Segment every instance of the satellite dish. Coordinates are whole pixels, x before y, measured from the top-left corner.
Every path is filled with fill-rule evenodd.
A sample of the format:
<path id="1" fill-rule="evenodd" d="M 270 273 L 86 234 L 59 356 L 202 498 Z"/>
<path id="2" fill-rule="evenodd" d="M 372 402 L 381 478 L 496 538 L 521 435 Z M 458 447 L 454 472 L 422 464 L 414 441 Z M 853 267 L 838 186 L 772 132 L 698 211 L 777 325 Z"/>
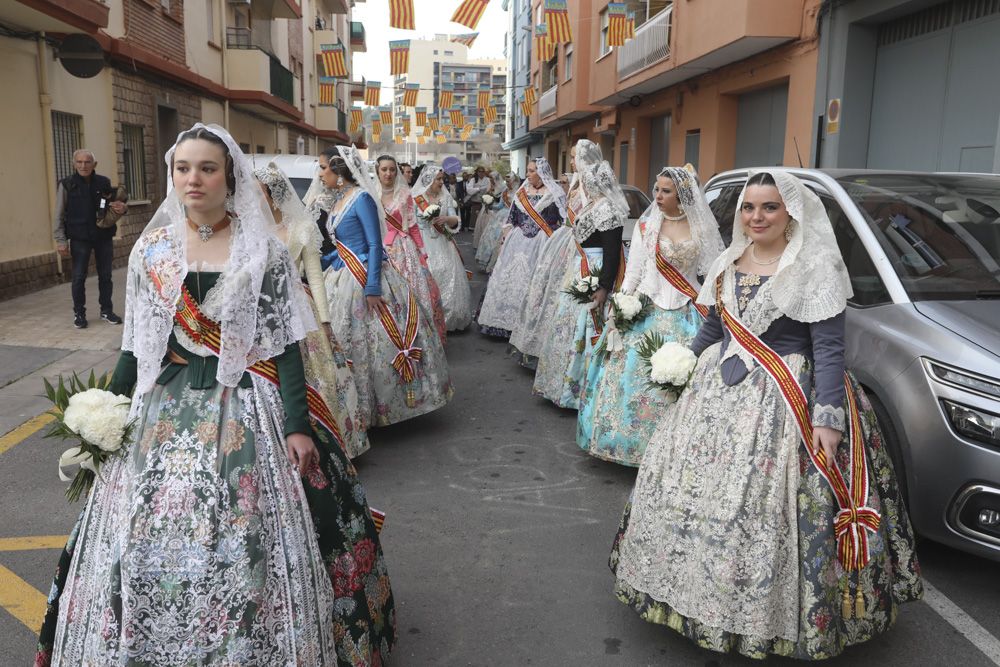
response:
<path id="1" fill-rule="evenodd" d="M 82 34 L 71 34 L 64 38 L 58 48 L 58 57 L 63 66 L 71 75 L 81 78 L 92 78 L 101 72 L 105 65 L 105 58 L 103 50 L 99 42 L 90 35 Z"/>

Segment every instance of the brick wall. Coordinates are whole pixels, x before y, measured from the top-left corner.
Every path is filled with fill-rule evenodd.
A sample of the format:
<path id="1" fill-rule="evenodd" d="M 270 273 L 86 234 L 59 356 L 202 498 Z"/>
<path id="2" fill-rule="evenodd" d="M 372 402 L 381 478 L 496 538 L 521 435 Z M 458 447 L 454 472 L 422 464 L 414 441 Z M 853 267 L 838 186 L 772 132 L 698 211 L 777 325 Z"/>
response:
<path id="1" fill-rule="evenodd" d="M 124 11 L 126 30 L 126 41 L 132 42 L 179 64 L 186 64 L 185 47 L 183 0 L 169 0 L 169 11 L 161 5 L 161 0 L 124 0 Z"/>

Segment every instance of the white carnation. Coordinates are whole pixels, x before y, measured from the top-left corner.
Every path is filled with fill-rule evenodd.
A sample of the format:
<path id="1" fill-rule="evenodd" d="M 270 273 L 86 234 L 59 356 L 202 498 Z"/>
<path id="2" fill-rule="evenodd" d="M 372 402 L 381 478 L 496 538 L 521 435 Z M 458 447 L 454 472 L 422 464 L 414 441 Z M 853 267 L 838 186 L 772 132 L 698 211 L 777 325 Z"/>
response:
<path id="1" fill-rule="evenodd" d="M 585 292 L 588 290 L 589 286 L 585 279 L 580 279 L 575 281 L 574 289 L 579 292 Z"/>
<path id="2" fill-rule="evenodd" d="M 599 285 L 599 278 L 595 276 L 589 276 L 584 279 L 588 285 L 590 289 L 596 290 Z"/>
<path id="3" fill-rule="evenodd" d="M 627 320 L 631 320 L 636 317 L 643 307 L 640 299 L 633 295 L 618 293 L 613 296 L 615 306 L 621 314 Z"/>
<path id="4" fill-rule="evenodd" d="M 684 346 L 675 342 L 667 342 L 656 351 L 650 359 L 650 378 L 658 384 L 669 385 L 680 387 L 686 384 L 695 366 L 697 359 L 691 350 Z"/>
<path id="5" fill-rule="evenodd" d="M 121 447 L 129 411 L 129 399 L 101 389 L 90 389 L 74 395 L 70 398 L 62 420 L 68 428 L 93 445 L 105 451 L 116 451 Z"/>
<path id="6" fill-rule="evenodd" d="M 433 204 L 424 209 L 423 216 L 428 219 L 436 217 L 440 214 L 441 210 L 441 206 Z"/>
<path id="7" fill-rule="evenodd" d="M 488 206 L 491 205 L 495 202 L 495 198 L 489 194 L 485 194 L 482 197 L 482 203 Z"/>

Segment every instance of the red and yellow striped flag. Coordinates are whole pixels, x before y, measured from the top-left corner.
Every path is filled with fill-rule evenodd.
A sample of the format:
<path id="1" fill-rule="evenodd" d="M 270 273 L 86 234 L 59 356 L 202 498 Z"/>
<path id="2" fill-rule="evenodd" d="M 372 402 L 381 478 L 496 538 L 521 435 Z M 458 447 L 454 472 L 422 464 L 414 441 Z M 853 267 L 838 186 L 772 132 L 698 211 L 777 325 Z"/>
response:
<path id="1" fill-rule="evenodd" d="M 454 84 L 442 84 L 442 88 L 440 94 L 439 105 L 439 109 L 447 109 L 453 106 L 454 94 Z"/>
<path id="2" fill-rule="evenodd" d="M 472 125 L 467 125 L 462 129 L 460 137 L 462 141 L 468 141 L 474 129 Z"/>
<path id="3" fill-rule="evenodd" d="M 409 116 L 403 116 L 402 121 L 403 135 L 410 135 L 412 128 L 411 121 Z"/>
<path id="4" fill-rule="evenodd" d="M 451 122 L 452 124 L 457 127 L 464 125 L 464 116 L 463 111 L 459 108 L 454 108 L 449 111 Z"/>
<path id="5" fill-rule="evenodd" d="M 626 39 L 633 39 L 635 36 L 635 15 L 633 11 L 627 15 L 625 33 Z"/>
<path id="6" fill-rule="evenodd" d="M 544 4 L 545 20 L 548 27 L 549 36 L 553 43 L 567 43 L 572 42 L 572 30 L 566 0 L 545 0 Z"/>
<path id="7" fill-rule="evenodd" d="M 390 73 L 394 76 L 402 75 L 407 73 L 409 68 L 410 40 L 397 40 L 389 42 L 390 48 L 390 63 L 391 69 Z"/>
<path id="8" fill-rule="evenodd" d="M 360 126 L 363 120 L 363 110 L 359 108 L 355 108 L 351 110 L 351 124 L 350 128 L 351 132 L 355 132 Z"/>
<path id="9" fill-rule="evenodd" d="M 404 137 L 401 135 L 395 135 L 394 139 L 394 143 L 397 144 L 403 144 L 404 142 Z"/>
<path id="10" fill-rule="evenodd" d="M 378 118 L 374 118 L 371 122 L 372 122 L 372 132 L 380 134 L 382 130 L 382 122 Z"/>
<path id="11" fill-rule="evenodd" d="M 409 107 L 413 107 L 417 104 L 420 85 L 419 83 L 407 83 L 405 86 L 403 98 L 403 105 Z"/>
<path id="12" fill-rule="evenodd" d="M 533 104 L 522 98 L 521 105 L 522 113 L 526 116 L 531 116 L 533 109 Z"/>
<path id="13" fill-rule="evenodd" d="M 380 100 L 380 94 L 381 86 L 380 82 L 374 81 L 367 81 L 365 89 L 365 104 L 369 106 L 379 106 Z"/>
<path id="14" fill-rule="evenodd" d="M 537 94 L 535 89 L 532 85 L 524 89 L 524 98 L 529 104 L 534 105 L 537 101 Z"/>
<path id="15" fill-rule="evenodd" d="M 432 131 L 438 131 L 440 128 L 440 123 L 439 118 L 435 117 L 431 117 L 429 120 L 429 125 Z"/>
<path id="16" fill-rule="evenodd" d="M 417 138 L 417 143 L 420 145 L 424 145 L 426 142 L 426 137 L 420 134 Z"/>
<path id="17" fill-rule="evenodd" d="M 389 22 L 390 27 L 407 30 L 415 30 L 415 16 L 413 4 L 413 0 L 389 0 L 390 17 Z"/>
<path id="18" fill-rule="evenodd" d="M 450 42 L 459 43 L 471 48 L 479 34 L 477 31 L 473 33 L 466 34 L 460 35 L 455 35 L 450 38 Z"/>
<path id="19" fill-rule="evenodd" d="M 373 144 L 377 144 L 381 143 L 381 132 L 376 132 L 373 127 L 372 138 L 372 142 Z"/>
<path id="20" fill-rule="evenodd" d="M 432 136 L 432 129 L 429 125 L 425 125 L 423 129 L 423 136 L 428 137 Z"/>
<path id="21" fill-rule="evenodd" d="M 416 123 L 418 126 L 425 127 L 427 126 L 427 111 L 426 107 L 416 107 L 415 111 L 416 117 Z"/>
<path id="22" fill-rule="evenodd" d="M 392 125 L 392 110 L 390 106 L 380 106 L 379 109 L 380 119 L 383 124 L 388 125 Z"/>
<path id="23" fill-rule="evenodd" d="M 452 22 L 459 23 L 466 26 L 471 29 L 475 30 L 490 0 L 462 0 L 451 19 Z"/>
<path id="24" fill-rule="evenodd" d="M 498 116 L 498 112 L 495 106 L 490 105 L 485 108 L 484 113 L 484 120 L 487 125 L 497 122 Z"/>
<path id="25" fill-rule="evenodd" d="M 438 144 L 443 144 L 447 142 L 447 138 L 444 133 L 440 132 L 436 132 L 436 140 Z"/>
<path id="26" fill-rule="evenodd" d="M 319 77 L 319 106 L 332 106 L 335 104 L 336 90 L 336 79 L 332 77 Z"/>
<path id="27" fill-rule="evenodd" d="M 320 58 L 323 64 L 323 76 L 330 77 L 345 78 L 349 76 L 346 64 L 345 55 L 345 47 L 341 44 L 323 44 L 321 48 Z"/>
<path id="28" fill-rule="evenodd" d="M 627 38 L 627 12 L 625 3 L 609 3 L 607 7 L 608 22 L 607 41 L 607 46 L 620 46 L 624 45 Z"/>
<path id="29" fill-rule="evenodd" d="M 478 92 L 477 99 L 477 108 L 484 109 L 489 106 L 490 102 L 491 89 L 489 84 L 483 84 Z"/>
<path id="30" fill-rule="evenodd" d="M 538 62 L 546 62 L 552 59 L 555 54 L 556 44 L 550 40 L 547 26 L 545 23 L 536 25 L 534 29 L 535 41 L 535 49 L 537 53 Z"/>

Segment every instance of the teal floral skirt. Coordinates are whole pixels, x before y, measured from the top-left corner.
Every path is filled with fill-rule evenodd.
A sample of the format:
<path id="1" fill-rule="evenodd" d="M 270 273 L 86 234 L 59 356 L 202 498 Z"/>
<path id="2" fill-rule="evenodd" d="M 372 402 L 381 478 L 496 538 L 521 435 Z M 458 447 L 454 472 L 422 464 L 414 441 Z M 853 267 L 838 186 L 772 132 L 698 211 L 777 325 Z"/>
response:
<path id="1" fill-rule="evenodd" d="M 598 351 L 591 356 L 581 397 L 577 425 L 577 442 L 582 449 L 597 458 L 633 467 L 640 465 L 648 442 L 668 405 L 667 394 L 650 386 L 646 365 L 637 352 L 637 348 L 646 334 L 653 331 L 666 339 L 687 346 L 697 333 L 703 319 L 690 304 L 678 310 L 655 309 L 647 317 L 622 335 L 624 350 L 609 353 L 606 348 L 607 328 L 595 346 Z"/>
<path id="2" fill-rule="evenodd" d="M 313 428 L 320 461 L 301 478 L 288 460 L 282 428 L 282 401 L 276 387 L 256 377 L 250 387 L 192 389 L 185 366 L 172 377 L 135 401 L 136 436 L 123 455 L 104 467 L 60 559 L 41 632 L 35 664 L 154 665 L 262 664 L 273 665 L 324 664 L 357 667 L 383 664 L 395 641 L 394 603 L 385 562 L 363 489 L 348 458 L 327 432 Z"/>
<path id="3" fill-rule="evenodd" d="M 616 577 L 615 595 L 648 622 L 665 625 L 706 649 L 762 659 L 772 654 L 800 659 L 826 659 L 889 630 L 903 603 L 921 598 L 922 588 L 912 532 L 872 408 L 859 385 L 851 378 L 857 393 L 870 480 L 867 504 L 882 515 L 878 530 L 869 534 L 870 562 L 859 572 L 846 573 L 837 559 L 833 520 L 838 508 L 828 485 L 810 461 L 772 379 L 758 366 L 737 386 L 725 386 L 718 369 L 719 345 L 704 351 L 687 389 L 659 423 L 640 466 L 635 487 L 614 542 L 609 564 Z M 809 396 L 812 384 L 812 363 L 799 354 L 785 358 Z M 848 469 L 848 449 L 846 436 L 835 459 L 841 470 Z"/>

